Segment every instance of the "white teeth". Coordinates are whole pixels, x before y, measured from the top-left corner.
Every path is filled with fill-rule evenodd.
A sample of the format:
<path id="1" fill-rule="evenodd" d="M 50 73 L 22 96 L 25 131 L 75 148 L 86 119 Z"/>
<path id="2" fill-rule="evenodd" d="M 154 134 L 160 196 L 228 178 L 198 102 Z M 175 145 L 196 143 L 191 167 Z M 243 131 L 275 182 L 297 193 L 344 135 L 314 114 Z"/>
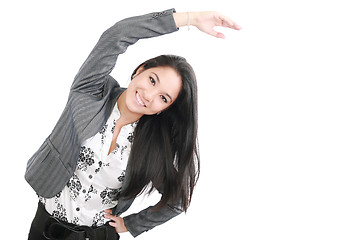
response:
<path id="1" fill-rule="evenodd" d="M 136 97 L 139 104 L 145 106 L 145 105 L 141 98 L 140 97 L 139 93 L 136 93 Z"/>

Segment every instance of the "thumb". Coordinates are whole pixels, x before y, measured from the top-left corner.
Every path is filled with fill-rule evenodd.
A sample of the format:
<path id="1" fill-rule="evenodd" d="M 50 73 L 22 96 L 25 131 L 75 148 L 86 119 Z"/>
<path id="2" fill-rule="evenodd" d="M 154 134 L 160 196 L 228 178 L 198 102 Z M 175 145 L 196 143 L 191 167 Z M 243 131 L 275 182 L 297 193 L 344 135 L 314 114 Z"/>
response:
<path id="1" fill-rule="evenodd" d="M 218 32 L 213 29 L 208 33 L 211 35 L 217 38 L 225 39 L 225 35 L 222 33 Z"/>

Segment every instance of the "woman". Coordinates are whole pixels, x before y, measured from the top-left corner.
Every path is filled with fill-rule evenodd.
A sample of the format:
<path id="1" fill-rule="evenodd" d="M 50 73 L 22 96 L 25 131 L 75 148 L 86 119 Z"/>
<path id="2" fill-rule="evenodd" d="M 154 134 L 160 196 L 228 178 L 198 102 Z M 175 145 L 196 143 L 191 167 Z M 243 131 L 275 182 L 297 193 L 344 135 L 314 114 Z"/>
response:
<path id="1" fill-rule="evenodd" d="M 183 57 L 164 55 L 149 60 L 139 66 L 132 74 L 132 80 L 127 89 L 121 88 L 110 75 L 119 54 L 124 53 L 128 47 L 141 39 L 153 37 L 177 31 L 180 26 L 193 25 L 202 31 L 216 37 L 224 38 L 224 35 L 215 31 L 213 26 L 221 26 L 239 30 L 239 26 L 228 18 L 216 12 L 176 13 L 174 9 L 130 18 L 121 21 L 105 31 L 74 79 L 66 107 L 54 129 L 39 149 L 28 161 L 25 178 L 34 189 L 40 198 L 38 209 L 30 230 L 29 239 L 118 239 L 118 233 L 129 231 L 134 237 L 178 215 L 189 207 L 193 190 L 199 174 L 199 162 L 197 148 L 197 91 L 195 75 L 191 67 Z M 149 186 L 163 194 L 158 204 L 123 218 L 119 216 L 128 209 L 136 197 Z"/>

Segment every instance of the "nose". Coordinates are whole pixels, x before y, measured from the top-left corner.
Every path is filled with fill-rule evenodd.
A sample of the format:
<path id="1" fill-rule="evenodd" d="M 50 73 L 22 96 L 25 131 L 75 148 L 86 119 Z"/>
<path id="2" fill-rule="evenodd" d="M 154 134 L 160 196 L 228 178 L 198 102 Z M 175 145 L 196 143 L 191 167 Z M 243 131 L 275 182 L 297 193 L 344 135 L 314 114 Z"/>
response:
<path id="1" fill-rule="evenodd" d="M 148 103 L 152 102 L 156 94 L 156 91 L 154 90 L 147 90 L 146 92 L 145 90 L 144 97 L 143 95 L 145 101 Z"/>

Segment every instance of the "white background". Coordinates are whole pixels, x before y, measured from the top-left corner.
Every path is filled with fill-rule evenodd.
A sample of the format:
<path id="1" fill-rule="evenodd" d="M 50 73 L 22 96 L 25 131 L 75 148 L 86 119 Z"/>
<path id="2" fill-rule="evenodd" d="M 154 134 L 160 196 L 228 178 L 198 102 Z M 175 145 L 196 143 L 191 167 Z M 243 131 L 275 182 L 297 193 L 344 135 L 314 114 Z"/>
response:
<path id="1" fill-rule="evenodd" d="M 177 11 L 217 10 L 231 17 L 244 27 L 241 31 L 224 30 L 227 40 L 215 39 L 192 28 L 189 33 L 185 27 L 176 33 L 152 39 L 139 41 L 120 57 L 116 68 L 112 74 L 123 86 L 128 83 L 131 72 L 138 64 L 151 57 L 168 53 L 182 55 L 192 64 L 197 74 L 199 89 L 199 137 L 201 152 L 202 172 L 189 211 L 165 224 L 139 236 L 138 239 L 242 239 L 246 240 L 281 239 L 360 239 L 359 147 L 360 141 L 359 87 L 360 75 L 360 8 L 356 1 L 337 0 L 268 1 L 264 0 L 178 1 L 91 1 L 87 0 L 39 1 L 2 1 L 0 8 L 1 140 L 1 201 L 0 206 L 2 235 L 13 234 L 12 239 L 27 239 L 27 234 L 37 206 L 37 196 L 23 178 L 27 161 L 51 131 L 65 106 L 72 79 L 104 30 L 123 18 L 175 7 Z M 138 211 L 155 198 L 139 201 L 130 211 Z M 122 234 L 122 239 L 132 239 L 131 234 Z"/>

